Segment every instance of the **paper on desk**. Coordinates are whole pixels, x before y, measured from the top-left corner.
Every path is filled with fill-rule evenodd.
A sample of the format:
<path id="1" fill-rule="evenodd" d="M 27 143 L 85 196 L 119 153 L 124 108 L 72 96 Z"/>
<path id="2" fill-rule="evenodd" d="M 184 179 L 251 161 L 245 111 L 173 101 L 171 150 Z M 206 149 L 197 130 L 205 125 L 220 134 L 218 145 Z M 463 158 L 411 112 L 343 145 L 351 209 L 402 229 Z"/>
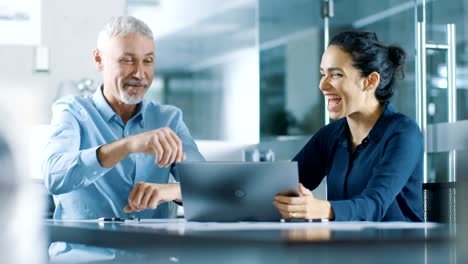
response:
<path id="1" fill-rule="evenodd" d="M 432 228 L 438 225 L 434 223 L 418 223 L 396 222 L 383 223 L 377 222 L 327 222 L 323 223 L 309 222 L 232 222 L 228 223 L 222 222 L 188 222 L 184 220 L 179 220 L 157 219 L 145 220 L 137 221 L 126 221 L 125 224 L 130 225 L 155 229 L 171 230 L 176 231 L 225 231 L 248 230 L 272 230 L 307 229 L 323 229 L 332 230 L 353 231 L 357 231 L 369 228 L 384 229 L 419 229 Z"/>
<path id="2" fill-rule="evenodd" d="M 440 224 L 432 222 L 362 222 L 365 228 L 387 229 L 429 229 L 434 228 L 438 226 L 440 226 Z M 358 222 L 352 222 L 355 223 L 360 223 Z"/>

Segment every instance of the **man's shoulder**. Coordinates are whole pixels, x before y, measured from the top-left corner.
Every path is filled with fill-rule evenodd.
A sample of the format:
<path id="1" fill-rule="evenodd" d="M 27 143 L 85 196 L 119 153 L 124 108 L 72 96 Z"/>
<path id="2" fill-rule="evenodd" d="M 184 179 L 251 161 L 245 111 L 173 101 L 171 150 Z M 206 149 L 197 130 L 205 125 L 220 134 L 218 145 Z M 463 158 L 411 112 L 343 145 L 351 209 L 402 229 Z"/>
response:
<path id="1" fill-rule="evenodd" d="M 146 100 L 144 101 L 145 107 L 145 112 L 150 113 L 168 115 L 177 115 L 182 113 L 182 110 L 175 106 L 171 105 L 161 104 L 153 100 Z"/>
<path id="2" fill-rule="evenodd" d="M 143 116 L 146 121 L 148 125 L 153 124 L 160 126 L 172 126 L 172 125 L 176 126 L 183 118 L 182 111 L 175 106 L 171 105 L 167 105 L 161 104 L 157 102 L 149 100 L 144 101 Z"/>
<path id="3" fill-rule="evenodd" d="M 54 114 L 57 114 L 67 112 L 79 119 L 88 117 L 90 112 L 95 112 L 95 106 L 93 102 L 91 97 L 81 97 L 72 95 L 68 95 L 55 101 L 52 106 L 52 110 Z"/>
<path id="4" fill-rule="evenodd" d="M 53 106 L 61 106 L 65 107 L 67 106 L 71 108 L 79 106 L 88 105 L 92 101 L 91 97 L 87 96 L 88 97 L 81 97 L 73 95 L 68 95 L 58 99 L 54 102 Z"/>

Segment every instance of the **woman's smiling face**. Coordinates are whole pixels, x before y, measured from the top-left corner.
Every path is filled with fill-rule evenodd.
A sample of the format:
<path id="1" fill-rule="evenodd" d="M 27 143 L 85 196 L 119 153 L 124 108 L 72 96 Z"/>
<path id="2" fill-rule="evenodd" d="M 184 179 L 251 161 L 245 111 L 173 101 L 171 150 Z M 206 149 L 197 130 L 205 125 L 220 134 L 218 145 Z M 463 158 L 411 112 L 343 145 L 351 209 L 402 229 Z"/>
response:
<path id="1" fill-rule="evenodd" d="M 361 76 L 361 71 L 353 66 L 353 60 L 351 55 L 340 48 L 340 47 L 331 45 L 327 48 L 322 57 L 320 68 L 321 75 L 320 88 L 326 99 L 327 105 L 327 109 L 330 114 L 330 118 L 337 119 L 348 116 L 362 111 L 366 106 L 366 97 L 365 86 L 364 86 L 366 78 Z"/>

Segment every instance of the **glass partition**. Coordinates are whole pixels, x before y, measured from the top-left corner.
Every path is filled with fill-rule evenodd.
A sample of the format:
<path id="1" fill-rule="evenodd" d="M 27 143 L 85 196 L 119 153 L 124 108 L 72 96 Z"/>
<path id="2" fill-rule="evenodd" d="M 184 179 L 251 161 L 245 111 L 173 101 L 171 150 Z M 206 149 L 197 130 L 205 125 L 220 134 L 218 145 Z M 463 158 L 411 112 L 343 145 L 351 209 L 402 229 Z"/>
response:
<path id="1" fill-rule="evenodd" d="M 260 80 L 260 116 L 262 140 L 278 136 L 312 134 L 325 124 L 324 102 L 319 87 L 320 76 L 319 71 L 319 66 L 323 49 L 325 27 L 322 16 L 322 1 L 308 0 L 279 1 L 259 0 Z M 329 31 L 330 37 L 344 30 L 363 30 L 376 32 L 382 41 L 389 44 L 399 44 L 408 52 L 408 58 L 406 68 L 407 73 L 406 78 L 398 83 L 400 89 L 392 100 L 397 109 L 415 119 L 415 50 L 415 24 L 414 2 L 405 0 L 395 0 L 377 1 L 359 0 L 357 1 L 334 1 L 334 16 L 329 19 Z"/>
<path id="2" fill-rule="evenodd" d="M 280 136 L 311 135 L 325 124 L 324 102 L 319 87 L 319 66 L 328 24 L 330 37 L 341 31 L 350 29 L 374 31 L 384 43 L 401 45 L 407 51 L 406 78 L 398 83 L 399 88 L 392 102 L 399 111 L 417 120 L 416 93 L 416 28 L 417 16 L 414 8 L 421 5 L 422 0 L 346 1 L 334 0 L 334 13 L 327 24 L 323 20 L 323 1 L 313 0 L 259 0 L 229 1 L 202 0 L 198 1 L 175 0 L 167 1 L 161 0 L 158 7 L 151 9 L 132 6 L 135 1 L 129 1 L 129 13 L 141 18 L 150 24 L 156 34 L 157 72 L 160 82 L 154 87 L 153 96 L 164 103 L 174 104 L 184 111 L 186 121 L 195 137 L 199 139 L 234 140 L 254 142 L 276 139 Z M 468 48 L 466 43 L 467 1 L 459 0 L 450 1 L 428 0 L 425 6 L 427 21 L 427 42 L 447 42 L 447 23 L 456 24 L 456 62 L 457 104 L 456 113 L 458 121 L 467 118 L 467 80 Z M 448 122 L 447 69 L 447 53 L 439 50 L 427 50 L 427 123 Z"/>
<path id="3" fill-rule="evenodd" d="M 260 131 L 262 142 L 279 136 L 302 135 L 312 134 L 324 125 L 324 101 L 318 86 L 320 78 L 319 65 L 323 48 L 323 25 L 320 13 L 321 1 L 293 0 L 289 1 L 275 0 L 259 0 L 259 7 L 260 72 Z"/>
<path id="4" fill-rule="evenodd" d="M 449 42 L 447 24 L 454 24 L 455 34 L 455 43 L 456 81 L 456 120 L 464 120 L 468 119 L 468 28 L 468 2 L 463 0 L 439 1 L 426 1 L 426 37 L 428 43 L 445 44 Z M 445 50 L 429 50 L 427 56 L 427 71 L 430 76 L 427 83 L 428 109 L 428 123 L 433 123 L 448 122 L 448 70 L 448 52 Z"/>
<path id="5" fill-rule="evenodd" d="M 163 103 L 175 105 L 183 111 L 184 119 L 194 138 L 205 140 L 218 140 L 253 143 L 258 143 L 259 128 L 259 86 L 257 26 L 257 0 L 232 1 L 199 0 L 195 1 L 181 0 L 161 1 L 153 9 L 135 1 L 129 2 L 129 14 L 137 17 L 149 24 L 155 34 L 156 62 L 155 74 L 159 80 L 159 85 L 154 86 L 150 96 Z"/>
<path id="6" fill-rule="evenodd" d="M 442 1 L 425 1 L 426 42 L 429 47 L 426 52 L 427 84 L 427 124 L 454 122 L 468 119 L 468 43 L 467 27 L 468 17 L 468 3 L 462 0 Z M 428 182 L 449 182 L 456 181 L 456 174 L 452 167 L 456 167 L 456 152 L 452 150 L 448 152 L 430 153 L 428 157 Z"/>
<path id="7" fill-rule="evenodd" d="M 407 53 L 407 59 L 405 67 L 406 74 L 405 78 L 397 83 L 398 88 L 397 92 L 391 100 L 397 110 L 409 116 L 414 119 L 416 111 L 415 104 L 415 91 L 416 87 L 415 78 L 415 24 L 414 1 L 402 0 L 390 0 L 378 1 L 358 0 L 356 1 L 336 1 L 335 8 L 335 17 L 330 20 L 330 37 L 344 30 L 358 30 L 375 32 L 381 41 L 386 44 L 399 44 Z"/>
<path id="8" fill-rule="evenodd" d="M 419 113 L 424 113 L 428 124 L 451 122 L 468 119 L 468 75 L 467 14 L 468 2 L 461 0 L 448 1 L 434 0 L 395 0 L 373 1 L 366 0 L 346 1 L 335 0 L 333 14 L 328 23 L 323 23 L 321 1 L 308 0 L 280 1 L 259 0 L 260 79 L 260 116 L 262 140 L 284 135 L 312 134 L 324 124 L 323 98 L 318 88 L 319 81 L 318 68 L 323 47 L 324 35 L 328 30 L 330 37 L 344 30 L 359 30 L 376 32 L 380 40 L 387 44 L 398 44 L 407 52 L 406 71 L 405 79 L 397 82 L 398 89 L 392 101 L 397 110 L 416 120 L 421 122 Z M 449 172 L 453 168 L 451 153 L 430 153 L 427 160 L 427 182 L 436 182 L 447 181 Z M 418 105 L 421 101 L 417 96 L 419 75 L 416 69 L 423 63 L 417 60 L 417 51 L 421 50 L 417 45 L 418 36 L 417 25 L 423 12 L 426 18 L 426 47 L 424 55 L 425 96 L 426 100 L 421 110 Z M 449 86 L 455 82 L 455 93 L 450 92 Z M 455 42 L 455 51 L 449 50 L 450 42 Z M 452 79 L 451 72 L 450 67 L 456 70 Z M 446 24 L 454 24 L 451 30 Z"/>

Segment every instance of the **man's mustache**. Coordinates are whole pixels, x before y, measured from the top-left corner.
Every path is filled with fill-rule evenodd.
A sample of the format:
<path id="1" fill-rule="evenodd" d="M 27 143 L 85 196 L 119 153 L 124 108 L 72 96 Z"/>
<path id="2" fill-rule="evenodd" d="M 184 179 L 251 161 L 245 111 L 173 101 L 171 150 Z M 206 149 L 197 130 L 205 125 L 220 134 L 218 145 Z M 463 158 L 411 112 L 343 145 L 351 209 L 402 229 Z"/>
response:
<path id="1" fill-rule="evenodd" d="M 125 85 L 140 86 L 148 86 L 148 84 L 149 84 L 147 80 L 138 80 L 133 79 L 129 80 L 125 80 L 123 84 Z"/>

